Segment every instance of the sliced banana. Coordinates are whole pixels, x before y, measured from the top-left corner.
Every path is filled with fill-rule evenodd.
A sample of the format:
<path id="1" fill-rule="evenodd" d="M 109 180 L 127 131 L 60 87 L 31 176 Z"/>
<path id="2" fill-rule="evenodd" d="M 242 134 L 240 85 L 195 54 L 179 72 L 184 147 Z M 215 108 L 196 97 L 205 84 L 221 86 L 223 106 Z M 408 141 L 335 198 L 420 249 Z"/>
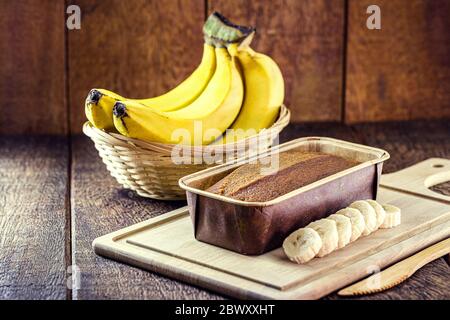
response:
<path id="1" fill-rule="evenodd" d="M 375 211 L 370 204 L 363 200 L 359 200 L 354 202 L 349 206 L 352 208 L 359 210 L 362 214 L 364 218 L 365 224 L 365 228 L 362 234 L 365 236 L 368 235 L 376 230 L 377 222 L 376 214 Z"/>
<path id="2" fill-rule="evenodd" d="M 349 218 L 351 222 L 352 233 L 351 234 L 350 242 L 352 242 L 358 239 L 362 234 L 365 228 L 365 222 L 364 218 L 362 214 L 359 210 L 352 208 L 344 208 L 335 213 L 338 215 L 342 215 L 345 216 Z"/>
<path id="3" fill-rule="evenodd" d="M 338 247 L 339 249 L 344 247 L 350 242 L 352 235 L 352 224 L 350 218 L 340 214 L 333 214 L 326 218 L 332 220 L 336 222 L 338 234 Z"/>
<path id="4" fill-rule="evenodd" d="M 385 211 L 385 218 L 383 224 L 379 227 L 382 228 L 391 228 L 397 226 L 401 224 L 401 212 L 400 208 L 397 207 L 392 205 L 386 204 L 387 205 L 383 205 L 383 207 Z"/>
<path id="5" fill-rule="evenodd" d="M 330 253 L 339 248 L 343 248 L 349 243 L 356 240 L 362 235 L 367 235 L 379 228 L 393 228 L 401 223 L 401 209 L 390 204 L 382 205 L 375 201 L 370 200 L 361 200 L 353 202 L 349 207 L 340 210 L 326 218 L 312 222 L 306 227 L 295 231 L 284 240 L 283 245 L 284 252 L 290 260 L 300 264 L 305 263 L 316 257 L 322 257 Z"/>
<path id="6" fill-rule="evenodd" d="M 308 262 L 316 256 L 320 250 L 322 246 L 322 241 L 320 235 L 314 230 L 310 228 L 302 228 L 297 230 L 291 234 L 284 240 L 283 244 L 283 248 L 285 253 L 290 260 L 300 264 Z"/>
<path id="7" fill-rule="evenodd" d="M 317 252 L 317 257 L 322 257 L 330 253 L 338 248 L 338 244 L 339 238 L 338 234 L 337 225 L 335 221 L 330 219 L 320 219 L 322 220 L 315 221 L 309 224 L 307 227 L 315 230 L 319 235 L 322 241 L 322 245 L 318 253 Z"/>
<path id="8" fill-rule="evenodd" d="M 381 204 L 380 205 L 377 201 L 370 199 L 366 200 L 366 202 L 370 204 L 375 211 L 377 220 L 377 225 L 376 227 L 378 230 L 385 220 L 385 218 L 386 214 L 384 209 Z"/>

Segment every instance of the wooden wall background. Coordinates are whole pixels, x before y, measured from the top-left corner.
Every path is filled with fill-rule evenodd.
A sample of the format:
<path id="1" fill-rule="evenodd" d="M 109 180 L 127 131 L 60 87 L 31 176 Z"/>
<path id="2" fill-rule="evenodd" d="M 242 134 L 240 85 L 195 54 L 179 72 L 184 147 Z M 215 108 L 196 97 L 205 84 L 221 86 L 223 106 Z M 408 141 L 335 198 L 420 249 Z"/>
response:
<path id="1" fill-rule="evenodd" d="M 256 25 L 257 31 L 254 48 L 270 55 L 280 64 L 287 83 L 286 102 L 292 110 L 292 121 L 334 121 L 350 123 L 375 121 L 450 118 L 450 0 L 219 0 L 17 0 L 0 0 L 0 133 L 41 133 L 58 134 L 79 133 L 84 119 L 84 98 L 91 87 L 105 87 L 129 96 L 145 97 L 160 94 L 180 81 L 195 67 L 201 56 L 201 27 L 206 16 L 215 9 L 240 23 Z M 82 12 L 81 30 L 70 31 L 65 28 L 66 8 L 70 3 L 79 5 Z M 379 4 L 382 12 L 382 30 L 368 30 L 365 25 L 367 17 L 366 8 L 371 4 Z"/>

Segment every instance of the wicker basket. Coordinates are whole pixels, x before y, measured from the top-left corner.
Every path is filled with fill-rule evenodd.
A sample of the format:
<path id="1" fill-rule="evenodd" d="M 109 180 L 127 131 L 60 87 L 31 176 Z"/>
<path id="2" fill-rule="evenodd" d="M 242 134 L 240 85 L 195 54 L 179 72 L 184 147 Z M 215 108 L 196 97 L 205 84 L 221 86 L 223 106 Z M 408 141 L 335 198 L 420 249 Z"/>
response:
<path id="1" fill-rule="evenodd" d="M 108 133 L 94 127 L 87 121 L 83 127 L 83 132 L 93 140 L 100 156 L 113 177 L 124 187 L 136 191 L 140 196 L 163 200 L 176 200 L 185 198 L 185 192 L 178 186 L 178 180 L 184 176 L 217 164 L 209 164 L 204 161 L 206 155 L 224 153 L 224 150 L 231 151 L 227 153 L 227 161 L 241 156 L 263 151 L 270 147 L 277 136 L 290 121 L 290 111 L 283 105 L 279 116 L 271 128 L 263 130 L 258 134 L 233 144 L 188 147 L 192 154 L 190 163 L 184 164 L 175 164 L 172 160 L 171 155 L 175 145 L 155 143 L 130 138 L 114 133 Z M 257 144 L 257 149 L 251 148 Z"/>

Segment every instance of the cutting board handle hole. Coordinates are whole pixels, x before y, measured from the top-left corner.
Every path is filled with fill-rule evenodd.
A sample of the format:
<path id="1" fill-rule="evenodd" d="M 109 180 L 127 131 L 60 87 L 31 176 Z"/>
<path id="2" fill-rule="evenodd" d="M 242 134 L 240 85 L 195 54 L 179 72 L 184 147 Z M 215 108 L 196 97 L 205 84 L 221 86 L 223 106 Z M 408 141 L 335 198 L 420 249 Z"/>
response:
<path id="1" fill-rule="evenodd" d="M 441 183 L 430 186 L 428 189 L 434 192 L 445 196 L 450 197 L 450 181 L 446 181 L 446 182 Z"/>
<path id="2" fill-rule="evenodd" d="M 435 164 L 434 163 L 433 168 L 442 168 L 445 166 L 441 164 Z"/>

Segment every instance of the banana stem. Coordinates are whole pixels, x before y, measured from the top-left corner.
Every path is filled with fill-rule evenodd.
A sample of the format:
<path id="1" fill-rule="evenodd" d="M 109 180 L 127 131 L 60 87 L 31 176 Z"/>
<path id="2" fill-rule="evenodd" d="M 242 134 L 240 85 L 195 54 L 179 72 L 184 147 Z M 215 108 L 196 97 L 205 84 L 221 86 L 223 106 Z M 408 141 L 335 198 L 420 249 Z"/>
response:
<path id="1" fill-rule="evenodd" d="M 250 34 L 255 32 L 255 28 L 251 27 L 243 26 L 238 25 L 231 22 L 226 18 L 218 12 L 214 12 L 209 16 L 204 25 L 203 30 L 204 35 L 210 38 L 220 42 L 220 41 L 226 44 L 233 43 L 240 43 L 243 39 L 247 38 Z"/>
<path id="2" fill-rule="evenodd" d="M 222 48 L 226 47 L 226 44 L 221 40 L 208 35 L 204 34 L 204 40 L 206 44 L 213 46 L 217 48 Z"/>

